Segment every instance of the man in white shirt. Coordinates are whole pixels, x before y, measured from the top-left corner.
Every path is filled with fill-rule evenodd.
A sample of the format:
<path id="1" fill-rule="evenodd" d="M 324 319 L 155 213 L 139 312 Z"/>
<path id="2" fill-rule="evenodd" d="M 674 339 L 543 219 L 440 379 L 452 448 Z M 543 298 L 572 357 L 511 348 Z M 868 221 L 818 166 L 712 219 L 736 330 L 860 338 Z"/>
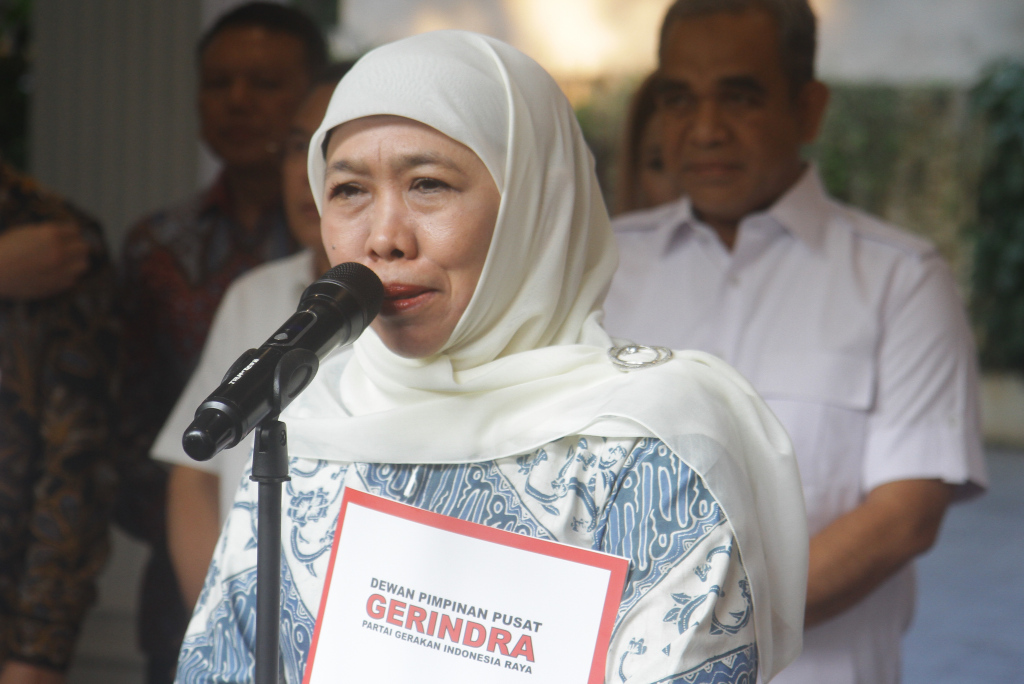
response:
<path id="1" fill-rule="evenodd" d="M 223 521 L 229 513 L 238 484 L 249 458 L 253 443 L 252 434 L 235 446 L 202 463 L 190 459 L 183 451 L 181 440 L 197 408 L 222 381 L 223 374 L 245 350 L 262 344 L 296 309 L 303 290 L 330 266 L 320 238 L 320 217 L 312 197 L 306 173 L 307 144 L 323 118 L 335 86 L 351 64 L 347 63 L 331 67 L 316 81 L 297 111 L 286 139 L 282 175 L 285 215 L 294 238 L 307 249 L 299 253 L 255 268 L 232 283 L 217 310 L 199 362 L 152 447 L 152 458 L 174 464 L 168 483 L 168 539 L 171 557 L 181 591 L 190 610 L 198 599 Z"/>
<path id="2" fill-rule="evenodd" d="M 790 432 L 801 469 L 811 535 L 804 655 L 774 681 L 813 684 L 885 684 L 899 681 L 899 644 L 913 610 L 913 558 L 932 546 L 947 504 L 983 488 L 986 478 L 979 437 L 974 347 L 950 272 L 932 245 L 828 198 L 815 169 L 801 159 L 801 147 L 814 140 L 829 97 L 826 86 L 814 79 L 815 19 L 805 0 L 678 0 L 669 10 L 661 35 L 659 105 L 662 111 L 666 165 L 676 174 L 681 201 L 625 216 L 615 223 L 623 260 L 606 303 L 606 327 L 613 335 L 667 347 L 704 349 L 723 358 L 745 374 Z"/>

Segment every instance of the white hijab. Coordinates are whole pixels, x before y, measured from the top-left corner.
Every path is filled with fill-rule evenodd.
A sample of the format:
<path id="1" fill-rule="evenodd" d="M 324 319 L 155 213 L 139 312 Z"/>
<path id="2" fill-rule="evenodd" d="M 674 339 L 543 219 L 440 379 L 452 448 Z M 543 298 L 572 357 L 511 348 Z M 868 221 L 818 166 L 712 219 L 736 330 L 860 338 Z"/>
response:
<path id="1" fill-rule="evenodd" d="M 762 677 L 769 678 L 799 654 L 806 583 L 807 535 L 799 477 L 787 435 L 750 386 L 725 363 L 699 352 L 684 352 L 660 366 L 623 374 L 606 356 L 613 342 L 600 326 L 601 306 L 618 259 L 590 154 L 571 108 L 552 78 L 530 58 L 496 39 L 465 32 L 439 31 L 398 41 L 368 53 L 342 80 L 309 147 L 308 174 L 319 207 L 324 190 L 325 164 L 323 144 L 330 130 L 348 121 L 372 115 L 396 115 L 422 122 L 470 148 L 485 163 L 503 198 L 482 275 L 471 301 L 445 346 L 436 356 L 409 360 L 392 353 L 370 329 L 354 344 L 354 354 L 339 354 L 325 361 L 315 381 L 286 412 L 292 456 L 351 462 L 418 463 L 474 463 L 527 452 L 571 434 L 613 437 L 658 437 L 703 478 L 732 523 L 752 587 Z"/>

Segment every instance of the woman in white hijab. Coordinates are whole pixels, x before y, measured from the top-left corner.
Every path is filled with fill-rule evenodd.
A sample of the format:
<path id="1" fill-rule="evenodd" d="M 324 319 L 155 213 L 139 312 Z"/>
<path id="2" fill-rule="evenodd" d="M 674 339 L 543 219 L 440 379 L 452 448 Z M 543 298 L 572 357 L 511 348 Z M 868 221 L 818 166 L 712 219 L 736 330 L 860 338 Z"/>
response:
<path id="1" fill-rule="evenodd" d="M 713 356 L 644 348 L 616 348 L 600 326 L 601 305 L 616 263 L 613 238 L 587 149 L 571 108 L 552 79 L 531 59 L 497 40 L 469 33 L 445 31 L 409 38 L 368 53 L 341 82 L 310 148 L 309 176 L 321 212 L 323 237 L 332 264 L 356 260 L 374 269 L 386 286 L 383 312 L 353 348 L 326 360 L 313 384 L 282 416 L 289 426 L 292 479 L 285 494 L 281 651 L 286 681 L 301 682 L 343 490 L 352 487 L 450 516 L 630 558 L 630 570 L 606 662 L 607 682 L 753 682 L 758 670 L 766 681 L 796 656 L 800 648 L 808 539 L 798 476 L 786 434 L 745 381 Z M 250 681 L 255 608 L 255 486 L 243 479 L 183 646 L 178 681 Z"/>

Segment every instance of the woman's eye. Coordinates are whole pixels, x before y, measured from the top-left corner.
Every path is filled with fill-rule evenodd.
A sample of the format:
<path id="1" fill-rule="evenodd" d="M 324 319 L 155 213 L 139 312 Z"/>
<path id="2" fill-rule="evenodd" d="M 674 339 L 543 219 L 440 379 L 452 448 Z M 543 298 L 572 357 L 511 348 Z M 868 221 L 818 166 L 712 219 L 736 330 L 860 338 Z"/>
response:
<path id="1" fill-rule="evenodd" d="M 428 193 L 435 192 L 450 188 L 450 186 L 442 181 L 432 178 L 418 178 L 412 182 L 412 189 Z"/>
<path id="2" fill-rule="evenodd" d="M 647 160 L 645 167 L 649 171 L 657 173 L 663 173 L 665 170 L 663 159 L 659 154 L 658 156 L 653 156 Z"/>
<path id="3" fill-rule="evenodd" d="M 354 183 L 341 183 L 332 188 L 329 194 L 329 198 L 350 199 L 362 192 L 362 189 Z"/>

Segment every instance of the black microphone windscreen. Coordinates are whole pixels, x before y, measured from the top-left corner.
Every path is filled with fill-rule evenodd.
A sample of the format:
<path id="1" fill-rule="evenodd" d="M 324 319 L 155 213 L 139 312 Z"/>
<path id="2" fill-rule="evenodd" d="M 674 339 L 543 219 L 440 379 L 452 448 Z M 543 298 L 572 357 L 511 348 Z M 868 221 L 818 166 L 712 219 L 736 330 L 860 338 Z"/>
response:
<path id="1" fill-rule="evenodd" d="M 318 280 L 338 283 L 350 291 L 357 297 L 371 320 L 379 313 L 384 297 L 384 289 L 380 280 L 372 270 L 365 266 L 356 262 L 346 262 L 333 267 Z"/>

